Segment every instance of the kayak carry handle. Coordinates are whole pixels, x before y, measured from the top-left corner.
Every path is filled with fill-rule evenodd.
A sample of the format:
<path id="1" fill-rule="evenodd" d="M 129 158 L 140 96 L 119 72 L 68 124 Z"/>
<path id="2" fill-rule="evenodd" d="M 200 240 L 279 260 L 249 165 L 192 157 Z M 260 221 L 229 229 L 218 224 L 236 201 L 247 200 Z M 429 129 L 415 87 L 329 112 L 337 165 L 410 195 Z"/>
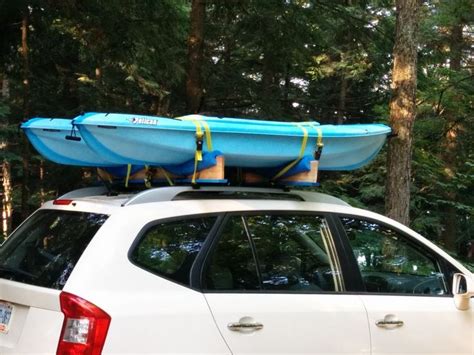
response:
<path id="1" fill-rule="evenodd" d="M 66 135 L 65 138 L 66 140 L 77 141 L 81 141 L 81 137 L 77 135 L 77 133 L 76 128 L 74 123 L 72 123 L 71 132 L 70 130 L 70 135 Z"/>
<path id="2" fill-rule="evenodd" d="M 66 140 L 77 141 L 81 141 L 81 137 L 77 136 L 70 135 L 66 135 L 65 138 Z"/>

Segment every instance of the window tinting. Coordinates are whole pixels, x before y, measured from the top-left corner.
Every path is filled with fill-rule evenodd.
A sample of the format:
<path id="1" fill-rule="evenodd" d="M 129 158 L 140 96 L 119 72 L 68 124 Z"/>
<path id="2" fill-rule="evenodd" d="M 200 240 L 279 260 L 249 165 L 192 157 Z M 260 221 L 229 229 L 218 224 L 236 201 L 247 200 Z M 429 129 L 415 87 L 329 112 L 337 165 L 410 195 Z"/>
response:
<path id="1" fill-rule="evenodd" d="M 341 284 L 339 279 L 340 273 L 335 272 L 336 265 L 331 263 L 327 248 L 332 247 L 327 226 L 324 218 L 312 215 L 296 215 L 292 216 L 272 215 L 247 217 L 248 229 L 255 244 L 261 273 L 263 288 L 269 290 L 308 291 L 335 291 L 337 286 L 340 290 Z"/>
<path id="2" fill-rule="evenodd" d="M 445 294 L 447 290 L 444 277 L 437 262 L 430 256 L 414 245 L 410 244 L 404 237 L 392 230 L 375 223 L 351 218 L 342 218 L 341 220 L 348 236 L 366 288 L 367 292 L 439 295 Z"/>
<path id="3" fill-rule="evenodd" d="M 252 216 L 233 216 L 229 221 L 221 238 L 218 242 L 217 248 L 213 252 L 210 263 L 206 271 L 207 289 L 212 290 L 250 290 L 261 289 L 265 290 L 299 292 L 340 291 L 343 287 L 338 265 L 335 259 L 335 252 L 326 222 L 324 218 L 312 215 L 274 215 Z"/>
<path id="4" fill-rule="evenodd" d="M 0 247 L 0 277 L 39 286 L 57 289 L 62 289 L 80 257 L 92 238 L 107 219 L 107 215 L 89 213 L 53 210 L 40 210 L 31 217 Z"/>
<path id="5" fill-rule="evenodd" d="M 131 255 L 132 261 L 145 269 L 183 284 L 189 284 L 190 273 L 191 267 L 207 236 L 211 230 L 217 218 L 215 217 L 188 219 L 157 224 L 146 231 L 139 243 L 133 251 Z"/>
<path id="6" fill-rule="evenodd" d="M 245 219 L 242 217 L 231 217 L 227 223 L 223 231 L 217 246 L 212 255 L 210 263 L 206 273 L 206 288 L 212 290 L 255 290 L 260 288 L 260 284 L 255 260 L 252 253 L 250 241 L 245 229 Z"/>

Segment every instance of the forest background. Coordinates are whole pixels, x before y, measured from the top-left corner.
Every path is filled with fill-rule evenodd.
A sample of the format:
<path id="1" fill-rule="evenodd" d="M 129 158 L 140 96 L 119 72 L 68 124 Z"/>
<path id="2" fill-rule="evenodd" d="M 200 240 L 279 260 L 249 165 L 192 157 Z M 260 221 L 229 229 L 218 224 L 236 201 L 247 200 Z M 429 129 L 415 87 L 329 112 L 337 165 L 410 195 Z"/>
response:
<path id="1" fill-rule="evenodd" d="M 94 170 L 61 166 L 43 160 L 29 144 L 18 128 L 21 122 L 35 116 L 72 118 L 83 112 L 123 112 L 169 116 L 199 112 L 211 115 L 293 121 L 317 120 L 322 123 L 388 123 L 396 21 L 395 2 L 386 0 L 64 0 L 0 0 L 0 137 L 2 197 L 2 231 L 4 237 L 30 213 L 44 202 L 72 189 L 93 183 L 96 179 Z M 413 129 L 412 170 L 410 180 L 410 227 L 448 250 L 466 255 L 470 241 L 474 249 L 474 76 L 474 6 L 471 0 L 421 0 L 417 21 L 417 65 L 416 118 Z M 373 164 L 357 171 L 322 173 L 320 190 L 336 195 L 356 206 L 383 213 L 386 194 L 387 153 L 384 149 Z"/>

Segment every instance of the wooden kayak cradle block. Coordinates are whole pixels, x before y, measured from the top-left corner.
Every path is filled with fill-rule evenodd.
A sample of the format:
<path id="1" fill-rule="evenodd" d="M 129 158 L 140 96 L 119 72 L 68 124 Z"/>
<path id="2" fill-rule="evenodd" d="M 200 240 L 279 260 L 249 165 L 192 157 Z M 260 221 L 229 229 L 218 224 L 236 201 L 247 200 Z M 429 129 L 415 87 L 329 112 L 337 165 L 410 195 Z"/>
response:
<path id="1" fill-rule="evenodd" d="M 198 179 L 207 180 L 222 180 L 225 178 L 225 174 L 224 170 L 225 166 L 225 160 L 224 156 L 221 155 L 216 157 L 216 165 L 213 166 L 196 172 L 196 176 L 195 177 L 198 181 Z M 192 179 L 193 175 L 193 174 L 187 176 L 188 179 Z"/>
<path id="2" fill-rule="evenodd" d="M 310 170 L 302 172 L 289 176 L 278 179 L 275 181 L 283 185 L 286 181 L 292 183 L 294 182 L 316 184 L 317 182 L 319 161 L 313 159 L 310 164 Z M 266 177 L 253 172 L 243 170 L 242 174 L 242 179 L 244 183 L 251 184 L 255 184 L 267 182 L 269 179 Z"/>
<path id="3" fill-rule="evenodd" d="M 310 164 L 310 169 L 309 171 L 303 172 L 290 176 L 282 178 L 277 181 L 281 182 L 294 182 L 313 183 L 317 183 L 319 161 L 317 160 L 312 160 Z"/>

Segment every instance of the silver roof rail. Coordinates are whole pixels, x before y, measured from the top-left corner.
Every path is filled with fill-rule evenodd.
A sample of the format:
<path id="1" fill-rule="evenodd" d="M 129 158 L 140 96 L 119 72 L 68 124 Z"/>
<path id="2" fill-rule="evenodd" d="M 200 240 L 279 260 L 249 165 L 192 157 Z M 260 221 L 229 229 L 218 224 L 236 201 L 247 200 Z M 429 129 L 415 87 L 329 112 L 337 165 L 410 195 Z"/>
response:
<path id="1" fill-rule="evenodd" d="M 192 186 L 181 186 L 177 187 L 160 187 L 148 189 L 138 193 L 130 198 L 121 205 L 126 206 L 153 202 L 170 201 L 178 194 L 182 192 L 192 190 Z"/>
<path id="2" fill-rule="evenodd" d="M 82 198 L 91 196 L 104 195 L 108 193 L 108 189 L 104 186 L 94 186 L 96 187 L 91 187 L 83 188 L 71 191 L 57 198 L 60 199 L 67 199 Z"/>
<path id="3" fill-rule="evenodd" d="M 163 187 L 155 188 L 143 191 L 133 196 L 124 202 L 122 206 L 136 205 L 146 203 L 166 201 L 171 201 L 184 192 L 191 193 L 196 192 L 196 195 L 201 192 L 245 192 L 265 195 L 269 193 L 284 196 L 292 196 L 301 198 L 302 201 L 311 202 L 315 202 L 333 204 L 346 206 L 350 206 L 349 204 L 335 197 L 325 194 L 313 192 L 298 190 L 285 191 L 281 189 L 244 187 L 214 186 L 201 187 L 200 189 L 194 189 L 190 186 L 178 186 L 176 187 Z"/>

